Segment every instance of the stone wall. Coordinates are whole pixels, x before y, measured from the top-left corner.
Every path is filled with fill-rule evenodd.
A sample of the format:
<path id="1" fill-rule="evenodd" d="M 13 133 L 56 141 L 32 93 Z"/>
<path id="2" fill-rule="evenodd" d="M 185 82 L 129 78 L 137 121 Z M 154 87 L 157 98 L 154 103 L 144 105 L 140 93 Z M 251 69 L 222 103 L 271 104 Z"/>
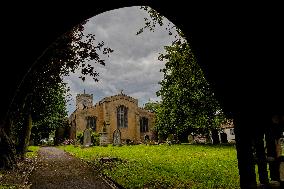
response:
<path id="1" fill-rule="evenodd" d="M 84 109 L 86 107 L 92 107 L 93 105 L 93 95 L 91 94 L 92 95 L 88 94 L 78 94 L 76 97 L 76 109 Z"/>
<path id="2" fill-rule="evenodd" d="M 122 105 L 128 108 L 128 128 L 119 128 L 121 132 L 121 136 L 122 142 L 126 141 L 128 139 L 132 140 L 136 142 L 142 142 L 145 134 L 152 136 L 151 130 L 154 125 L 154 114 L 148 111 L 138 107 L 138 100 L 124 94 L 118 94 L 110 97 L 106 97 L 97 103 L 93 106 L 83 109 L 78 108 L 73 112 L 69 118 L 71 125 L 75 128 L 77 132 L 81 132 L 85 130 L 87 125 L 87 120 L 85 119 L 89 116 L 93 116 L 96 117 L 96 132 L 100 134 L 103 130 L 103 125 L 105 125 L 109 143 L 113 141 L 113 133 L 117 128 L 117 108 Z M 140 133 L 140 124 L 139 120 L 142 116 L 148 118 L 148 122 L 149 132 L 145 133 Z M 80 101 L 77 102 L 80 103 Z"/>

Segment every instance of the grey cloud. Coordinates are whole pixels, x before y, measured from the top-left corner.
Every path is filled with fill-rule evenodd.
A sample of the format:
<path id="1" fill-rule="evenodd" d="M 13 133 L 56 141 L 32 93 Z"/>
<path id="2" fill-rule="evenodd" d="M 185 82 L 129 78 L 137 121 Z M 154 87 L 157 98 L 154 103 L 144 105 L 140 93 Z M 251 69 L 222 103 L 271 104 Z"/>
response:
<path id="1" fill-rule="evenodd" d="M 115 54 L 120 56 L 124 56 L 136 58 L 147 56 L 149 52 L 159 52 L 163 50 L 163 46 L 170 44 L 173 39 L 174 38 L 170 37 L 164 27 L 156 27 L 156 31 L 154 32 L 145 31 L 141 34 L 137 36 L 136 33 L 140 28 L 144 26 L 144 17 L 148 17 L 148 14 L 144 11 L 139 9 L 139 7 L 129 7 L 127 8 L 119 9 L 107 12 L 90 19 L 92 24 L 86 24 L 86 33 L 94 32 L 99 39 L 105 41 L 111 48 L 115 50 Z M 167 20 L 164 21 L 167 22 Z"/>
<path id="2" fill-rule="evenodd" d="M 156 92 L 161 87 L 157 84 L 162 78 L 162 73 L 158 72 L 165 65 L 157 59 L 159 54 L 164 52 L 163 46 L 170 44 L 173 39 L 163 27 L 157 27 L 155 32 L 146 31 L 139 35 L 135 35 L 138 30 L 144 25 L 144 17 L 149 16 L 144 11 L 139 9 L 139 7 L 131 7 L 111 11 L 101 14 L 91 19 L 86 25 L 86 33 L 95 33 L 97 41 L 104 41 L 107 46 L 111 47 L 114 51 L 108 59 L 106 56 L 106 66 L 94 65 L 99 74 L 99 82 L 94 82 L 90 77 L 84 82 L 78 79 L 79 71 L 63 79 L 69 83 L 73 99 L 68 106 L 69 115 L 75 108 L 75 97 L 77 93 L 82 93 L 85 88 L 86 92 L 94 95 L 94 102 L 97 102 L 106 96 L 114 95 L 118 93 L 123 89 L 126 94 L 138 99 L 140 105 L 145 104 L 150 98 L 153 102 L 161 99 L 156 96 Z"/>

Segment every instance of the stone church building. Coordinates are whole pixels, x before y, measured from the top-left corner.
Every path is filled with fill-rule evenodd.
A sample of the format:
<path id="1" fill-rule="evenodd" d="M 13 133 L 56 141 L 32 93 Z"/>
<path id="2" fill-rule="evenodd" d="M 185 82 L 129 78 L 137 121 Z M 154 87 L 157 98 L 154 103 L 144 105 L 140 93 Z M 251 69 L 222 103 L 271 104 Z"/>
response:
<path id="1" fill-rule="evenodd" d="M 76 136 L 76 132 L 82 132 L 86 129 L 91 129 L 96 132 L 104 135 L 106 139 L 105 143 L 109 144 L 113 143 L 114 132 L 119 128 L 122 143 L 127 141 L 127 139 L 136 142 L 134 143 L 144 142 L 145 136 L 151 139 L 153 135 L 151 131 L 154 125 L 154 113 L 153 113 L 138 106 L 138 100 L 132 97 L 126 95 L 122 93 L 112 96 L 106 97 L 101 100 L 94 105 L 93 104 L 93 94 L 78 94 L 76 97 L 76 110 L 70 115 L 69 119 L 71 126 L 71 131 L 70 138 L 75 140 Z"/>

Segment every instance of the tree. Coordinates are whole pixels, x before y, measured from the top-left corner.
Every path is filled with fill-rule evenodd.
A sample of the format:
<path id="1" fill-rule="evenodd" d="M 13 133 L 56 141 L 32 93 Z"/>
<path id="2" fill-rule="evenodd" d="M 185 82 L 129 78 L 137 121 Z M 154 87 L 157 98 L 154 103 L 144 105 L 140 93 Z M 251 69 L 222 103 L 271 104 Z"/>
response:
<path id="1" fill-rule="evenodd" d="M 165 61 L 165 67 L 161 71 L 164 75 L 163 79 L 159 84 L 161 85 L 161 89 L 157 92 L 157 96 L 161 96 L 162 100 L 156 111 L 157 116 L 156 123 L 156 129 L 160 137 L 165 139 L 170 134 L 174 134 L 180 138 L 187 138 L 187 135 L 192 132 L 205 134 L 208 135 L 210 131 L 215 129 L 224 121 L 221 108 L 214 96 L 214 93 L 206 79 L 194 56 L 189 44 L 180 30 L 176 27 L 169 24 L 166 28 L 171 35 L 176 32 L 175 39 L 170 46 L 164 46 L 166 53 L 159 56 L 159 60 Z M 163 16 L 158 13 L 154 10 L 148 7 L 140 7 L 149 13 L 150 18 L 145 18 L 145 26 L 139 30 L 138 34 L 142 33 L 146 28 L 153 32 L 158 23 L 161 27 L 164 23 Z"/>
<path id="2" fill-rule="evenodd" d="M 188 133 L 193 132 L 209 134 L 209 131 L 217 127 L 218 125 L 217 121 L 221 117 L 216 118 L 217 112 L 221 110 L 221 109 L 208 82 L 207 82 L 201 69 L 198 65 L 195 59 L 188 42 L 185 39 L 181 38 L 172 43 L 172 46 L 165 46 L 166 53 L 159 56 L 160 61 L 166 60 L 165 68 L 161 70 L 164 74 L 163 80 L 160 82 L 161 88 L 156 94 L 162 98 L 162 102 L 159 110 L 157 113 L 157 129 L 160 134 L 166 135 L 172 133 L 180 137 L 187 137 Z"/>
<path id="3" fill-rule="evenodd" d="M 156 113 L 160 105 L 160 103 L 158 102 L 147 102 L 146 104 L 145 102 L 144 109 L 145 109 L 151 112 Z"/>
<path id="4" fill-rule="evenodd" d="M 4 129 L 1 129 L 0 136 L 0 148 L 6 149 L 4 154 L 0 156 L 1 167 L 8 168 L 16 164 L 10 159 L 15 159 L 14 156 L 13 144 L 7 144 L 7 141 L 16 144 L 18 154 L 25 154 L 31 130 L 31 124 L 34 128 L 33 131 L 43 134 L 48 133 L 63 124 L 65 116 L 67 115 L 65 105 L 66 103 L 65 96 L 69 90 L 63 82 L 63 77 L 79 68 L 81 71 L 80 77 L 84 82 L 86 74 L 93 77 L 94 81 L 98 81 L 98 74 L 95 69 L 95 66 L 89 61 L 105 65 L 105 61 L 101 58 L 101 54 L 107 55 L 113 51 L 109 48 L 104 46 L 104 42 L 99 42 L 95 41 L 95 34 L 84 35 L 83 31 L 86 20 L 61 36 L 47 48 L 30 69 L 22 81 L 13 99 L 13 103 L 9 110 L 6 124 Z"/>

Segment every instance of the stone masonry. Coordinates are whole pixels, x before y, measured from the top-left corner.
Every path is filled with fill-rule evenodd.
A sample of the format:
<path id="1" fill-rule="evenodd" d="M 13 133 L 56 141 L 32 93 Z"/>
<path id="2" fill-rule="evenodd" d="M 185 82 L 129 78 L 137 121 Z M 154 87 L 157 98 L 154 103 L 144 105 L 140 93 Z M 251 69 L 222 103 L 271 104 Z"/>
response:
<path id="1" fill-rule="evenodd" d="M 93 95 L 87 94 L 78 94 L 76 100 L 76 110 L 70 115 L 69 120 L 71 127 L 70 131 L 77 132 L 82 132 L 88 127 L 92 127 L 93 130 L 98 133 L 106 133 L 108 143 L 112 143 L 113 139 L 113 133 L 119 126 L 118 120 L 120 115 L 118 111 L 120 106 L 123 106 L 128 113 L 124 115 L 126 118 L 126 127 L 120 127 L 119 129 L 121 132 L 121 141 L 124 142 L 129 139 L 137 143 L 143 142 L 144 136 L 148 135 L 150 139 L 153 137 L 152 131 L 154 124 L 154 113 L 151 112 L 142 108 L 138 107 L 138 100 L 132 97 L 126 95 L 122 93 L 116 95 L 103 98 L 102 100 L 93 105 Z M 140 128 L 140 119 L 143 118 L 148 120 L 147 124 L 148 128 L 146 131 Z M 73 133 L 71 133 L 72 139 L 74 139 L 76 135 Z"/>

